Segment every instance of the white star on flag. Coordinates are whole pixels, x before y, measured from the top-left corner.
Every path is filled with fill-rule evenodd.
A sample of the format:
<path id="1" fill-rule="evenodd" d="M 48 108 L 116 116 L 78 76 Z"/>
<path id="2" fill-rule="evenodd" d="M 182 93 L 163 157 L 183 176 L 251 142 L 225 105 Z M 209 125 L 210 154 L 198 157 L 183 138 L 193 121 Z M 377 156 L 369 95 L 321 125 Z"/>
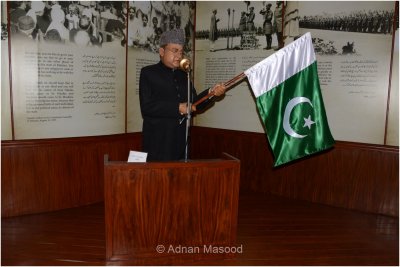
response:
<path id="1" fill-rule="evenodd" d="M 315 124 L 315 122 L 311 120 L 311 115 L 309 115 L 308 118 L 304 118 L 305 123 L 304 123 L 303 127 L 309 127 L 307 128 L 311 129 L 311 125 L 314 124 Z"/>

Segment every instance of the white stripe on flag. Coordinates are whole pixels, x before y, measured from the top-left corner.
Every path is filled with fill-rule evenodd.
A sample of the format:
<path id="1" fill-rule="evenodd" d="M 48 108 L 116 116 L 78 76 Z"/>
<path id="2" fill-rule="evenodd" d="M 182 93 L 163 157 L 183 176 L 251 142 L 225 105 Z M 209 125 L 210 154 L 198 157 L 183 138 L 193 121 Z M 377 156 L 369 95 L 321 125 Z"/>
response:
<path id="1" fill-rule="evenodd" d="M 298 39 L 255 65 L 244 72 L 248 78 L 249 81 L 256 98 L 282 83 L 284 81 L 312 64 L 316 60 L 310 32 L 308 32 Z"/>

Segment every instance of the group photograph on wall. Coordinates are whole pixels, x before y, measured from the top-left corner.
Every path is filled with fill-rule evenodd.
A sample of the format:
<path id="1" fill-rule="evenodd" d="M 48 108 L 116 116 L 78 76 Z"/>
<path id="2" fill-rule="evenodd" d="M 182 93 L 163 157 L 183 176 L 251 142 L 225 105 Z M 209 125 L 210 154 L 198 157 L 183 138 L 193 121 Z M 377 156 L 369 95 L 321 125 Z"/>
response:
<path id="1" fill-rule="evenodd" d="M 70 45 L 98 47 L 110 47 L 116 43 L 118 45 L 123 48 L 126 41 L 125 31 L 127 23 L 127 7 L 126 2 L 110 1 L 10 1 L 10 24 L 11 38 L 26 42 L 30 40 L 39 43 L 63 44 Z"/>
<path id="2" fill-rule="evenodd" d="M 283 46 L 283 1 L 239 1 L 231 2 L 228 6 L 222 2 L 213 2 L 199 3 L 197 11 L 200 15 L 198 20 L 196 20 L 196 50 L 207 50 L 214 52 L 225 50 L 249 50 L 262 49 L 269 50 Z"/>

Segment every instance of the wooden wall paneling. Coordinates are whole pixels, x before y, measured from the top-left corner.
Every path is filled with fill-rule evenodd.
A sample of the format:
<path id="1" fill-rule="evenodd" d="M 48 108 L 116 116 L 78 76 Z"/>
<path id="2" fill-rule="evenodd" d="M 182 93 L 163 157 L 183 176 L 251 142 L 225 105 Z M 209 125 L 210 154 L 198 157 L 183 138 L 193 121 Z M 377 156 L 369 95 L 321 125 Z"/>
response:
<path id="1" fill-rule="evenodd" d="M 273 168 L 273 159 L 265 134 L 198 127 L 192 127 L 191 140 L 191 157 L 199 159 L 219 157 L 223 151 L 241 159 L 241 190 L 250 190 L 269 193 L 287 197 L 364 211 L 398 216 L 399 178 L 399 160 L 398 147 L 381 146 L 344 142 L 337 142 L 335 148 L 278 168 Z M 92 203 L 103 200 L 103 156 L 108 153 L 110 160 L 126 160 L 130 150 L 141 150 L 141 133 L 118 135 L 93 137 L 41 140 L 7 141 L 2 142 L 1 160 L 2 212 L 3 217 L 48 211 Z"/>
<path id="2" fill-rule="evenodd" d="M 247 189 L 259 192 L 265 192 L 287 197 L 358 210 L 383 214 L 387 215 L 398 216 L 399 178 L 399 158 L 398 147 L 382 146 L 338 141 L 334 148 L 297 161 L 278 168 L 273 168 L 273 158 L 265 134 L 198 127 L 193 127 L 191 135 L 191 150 L 193 158 L 212 158 L 224 151 L 240 159 L 241 163 L 241 189 Z"/>
<path id="3" fill-rule="evenodd" d="M 127 160 L 130 149 L 140 150 L 141 134 L 124 134 L 121 135 L 60 139 L 16 141 L 2 142 L 1 181 L 2 189 L 2 216 L 6 217 L 32 213 L 44 212 L 94 203 L 104 199 L 103 180 L 103 155 L 108 153 L 113 160 Z"/>
<path id="4" fill-rule="evenodd" d="M 199 127 L 192 127 L 191 138 L 191 157 L 196 159 L 215 158 L 223 152 L 225 152 L 238 158 L 241 160 L 241 190 L 248 190 L 259 187 L 258 182 L 264 182 L 264 178 L 259 180 L 255 177 L 265 177 L 267 174 L 273 163 L 266 137 L 263 135 L 258 135 L 253 133 L 240 131 L 233 131 Z M 258 149 L 262 147 L 263 149 Z"/>
<path id="5" fill-rule="evenodd" d="M 336 148 L 318 155 L 290 164 L 285 168 L 278 169 L 271 172 L 270 176 L 267 180 L 275 179 L 276 185 L 269 184 L 270 192 L 279 195 L 348 208 L 391 215 L 398 215 L 398 204 L 395 203 L 398 198 L 398 163 L 398 154 L 387 151 L 378 151 L 361 148 L 356 148 L 344 143 L 338 143 Z"/>

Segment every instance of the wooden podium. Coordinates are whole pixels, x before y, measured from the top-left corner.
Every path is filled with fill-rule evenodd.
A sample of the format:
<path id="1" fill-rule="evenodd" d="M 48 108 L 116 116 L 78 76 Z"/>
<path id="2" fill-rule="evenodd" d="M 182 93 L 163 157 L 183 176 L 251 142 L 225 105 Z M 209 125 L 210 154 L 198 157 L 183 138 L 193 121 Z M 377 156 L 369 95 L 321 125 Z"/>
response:
<path id="1" fill-rule="evenodd" d="M 106 260 L 111 261 L 133 261 L 137 264 L 178 264 L 187 260 L 197 260 L 234 257 L 236 253 L 242 252 L 236 243 L 238 200 L 240 177 L 240 161 L 224 153 L 221 159 L 201 160 L 191 160 L 186 162 L 133 163 L 108 161 L 107 154 L 105 157 L 104 170 L 106 237 Z"/>

